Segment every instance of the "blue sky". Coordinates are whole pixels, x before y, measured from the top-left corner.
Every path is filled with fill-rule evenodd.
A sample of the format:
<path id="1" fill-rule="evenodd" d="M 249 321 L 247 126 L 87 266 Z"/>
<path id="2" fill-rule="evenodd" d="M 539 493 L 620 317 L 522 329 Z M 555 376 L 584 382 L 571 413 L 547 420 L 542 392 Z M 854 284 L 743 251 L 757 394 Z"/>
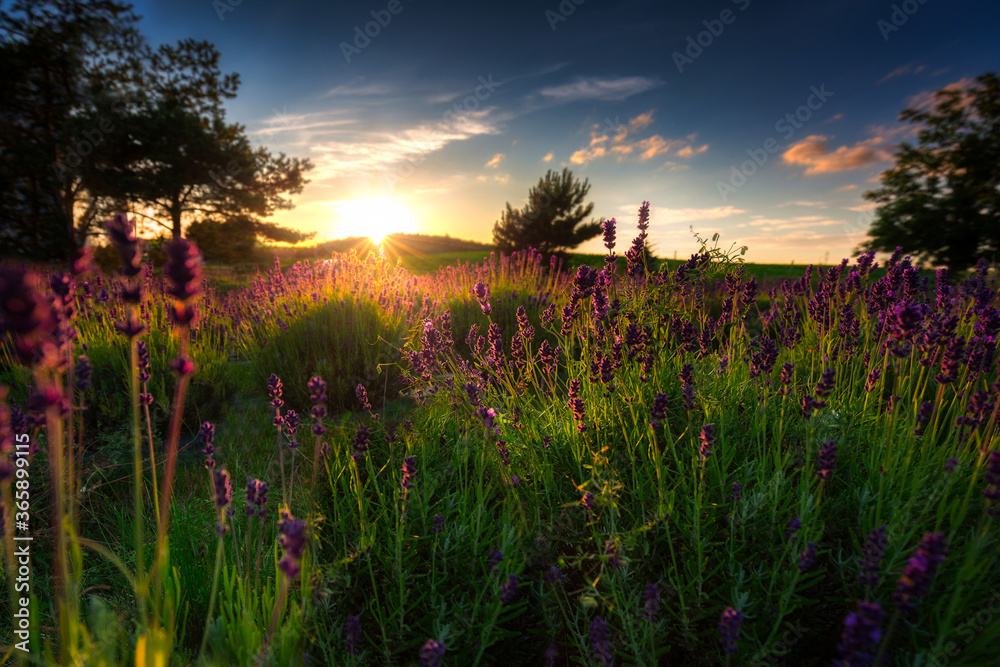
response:
<path id="1" fill-rule="evenodd" d="M 651 235 L 658 255 L 684 257 L 697 249 L 689 228 L 705 236 L 720 231 L 722 244 L 747 244 L 749 261 L 810 263 L 850 256 L 872 216 L 861 193 L 874 188 L 900 142 L 913 138 L 912 128 L 897 121 L 903 107 L 925 103 L 933 90 L 963 84 L 981 73 L 1000 70 L 1000 5 L 990 2 L 932 0 L 900 2 L 841 0 L 815 3 L 739 0 L 675 3 L 643 1 L 434 2 L 419 0 L 323 3 L 226 0 L 137 1 L 141 29 L 154 44 L 190 37 L 212 41 L 222 53 L 221 69 L 241 74 L 240 95 L 227 103 L 228 119 L 243 123 L 256 142 L 316 164 L 294 210 L 280 212 L 273 220 L 329 238 L 405 230 L 487 241 L 506 201 L 518 207 L 546 170 L 567 167 L 590 182 L 595 217 L 618 218 L 621 242 L 627 244 L 642 200 L 652 202 Z M 597 238 L 581 249 L 601 252 Z"/>

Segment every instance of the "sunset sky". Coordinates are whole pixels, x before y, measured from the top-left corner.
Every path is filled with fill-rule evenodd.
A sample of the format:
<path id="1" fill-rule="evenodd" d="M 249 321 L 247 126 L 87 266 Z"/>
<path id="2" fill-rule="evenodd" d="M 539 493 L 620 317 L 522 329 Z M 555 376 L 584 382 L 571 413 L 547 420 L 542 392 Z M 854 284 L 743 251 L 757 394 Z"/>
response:
<path id="1" fill-rule="evenodd" d="M 749 261 L 802 263 L 840 260 L 861 241 L 871 215 L 861 193 L 876 186 L 898 143 L 912 137 L 912 128 L 897 121 L 902 108 L 925 103 L 932 91 L 1000 68 L 1000 6 L 992 2 L 916 0 L 901 3 L 841 0 L 818 3 L 723 0 L 700 2 L 553 0 L 534 2 L 437 2 L 414 0 L 328 3 L 225 0 L 137 1 L 141 29 L 154 44 L 190 37 L 212 41 L 222 53 L 221 68 L 241 74 L 240 95 L 227 103 L 228 119 L 244 124 L 256 142 L 316 164 L 294 210 L 278 213 L 276 222 L 318 233 L 317 239 L 407 230 L 490 242 L 492 228 L 506 202 L 519 207 L 545 170 L 567 167 L 590 182 L 595 216 L 619 219 L 619 240 L 630 236 L 641 200 L 652 202 L 651 239 L 659 256 L 686 256 L 697 249 L 689 227 L 704 235 L 721 232 L 723 244 L 747 244 Z M 597 238 L 580 250 L 601 252 Z"/>

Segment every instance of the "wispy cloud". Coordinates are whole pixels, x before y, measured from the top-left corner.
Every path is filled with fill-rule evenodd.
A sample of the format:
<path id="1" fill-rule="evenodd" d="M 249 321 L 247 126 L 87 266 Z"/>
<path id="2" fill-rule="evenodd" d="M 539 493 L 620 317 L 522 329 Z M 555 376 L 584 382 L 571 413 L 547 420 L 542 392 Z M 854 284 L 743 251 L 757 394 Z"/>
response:
<path id="1" fill-rule="evenodd" d="M 484 166 L 488 168 L 492 167 L 496 168 L 505 157 L 504 153 L 496 153 Z"/>
<path id="2" fill-rule="evenodd" d="M 628 129 L 634 132 L 643 129 L 652 123 L 654 110 L 649 111 L 639 115 L 629 120 L 628 125 Z"/>
<path id="3" fill-rule="evenodd" d="M 922 65 L 914 67 L 912 64 L 907 64 L 894 69 L 882 78 L 877 81 L 876 85 L 881 84 L 891 79 L 908 74 L 916 74 L 921 72 L 926 68 Z"/>
<path id="4" fill-rule="evenodd" d="M 363 77 L 348 83 L 339 85 L 327 91 L 321 98 L 338 97 L 361 97 L 379 95 L 384 95 L 392 92 L 392 88 L 386 84 L 378 83 L 366 83 Z"/>
<path id="5" fill-rule="evenodd" d="M 542 159 L 543 162 L 549 162 L 553 159 L 554 155 L 553 152 L 549 151 Z"/>
<path id="6" fill-rule="evenodd" d="M 658 80 L 640 76 L 613 78 L 581 78 L 571 83 L 543 88 L 538 93 L 543 99 L 557 103 L 568 103 L 587 100 L 618 101 L 626 99 L 634 95 L 653 89 L 662 85 Z"/>
<path id="7" fill-rule="evenodd" d="M 782 208 L 791 206 L 825 208 L 829 205 L 825 202 L 821 201 L 795 200 L 776 205 L 778 208 Z"/>

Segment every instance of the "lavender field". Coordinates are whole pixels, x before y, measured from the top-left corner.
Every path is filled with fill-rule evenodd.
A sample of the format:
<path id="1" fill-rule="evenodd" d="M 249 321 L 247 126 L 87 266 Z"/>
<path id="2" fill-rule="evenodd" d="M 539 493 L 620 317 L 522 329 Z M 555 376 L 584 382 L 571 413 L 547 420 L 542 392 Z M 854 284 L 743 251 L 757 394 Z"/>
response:
<path id="1" fill-rule="evenodd" d="M 82 253 L 69 272 L 43 273 L 10 263 L 0 270 L 3 484 L 8 654 L 25 664 L 138 665 L 480 664 L 555 665 L 989 665 L 996 657 L 1000 481 L 998 342 L 1000 323 L 996 269 L 983 262 L 966 275 L 929 277 L 900 252 L 876 262 L 874 252 L 762 286 L 740 256 L 707 243 L 676 268 L 646 266 L 642 250 L 649 216 L 645 203 L 633 224 L 605 223 L 606 265 L 567 272 L 530 251 L 413 275 L 373 254 L 267 268 L 242 287 L 218 292 L 191 241 L 172 242 L 165 266 L 153 267 L 124 215 L 108 222 L 122 269 L 102 276 Z M 20 535 L 32 535 L 30 593 L 17 589 Z"/>

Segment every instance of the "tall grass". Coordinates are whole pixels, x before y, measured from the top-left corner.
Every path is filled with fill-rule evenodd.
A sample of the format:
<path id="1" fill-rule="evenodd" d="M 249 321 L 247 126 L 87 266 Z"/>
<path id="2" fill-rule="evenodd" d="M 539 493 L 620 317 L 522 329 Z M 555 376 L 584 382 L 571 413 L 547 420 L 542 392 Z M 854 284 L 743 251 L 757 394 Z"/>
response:
<path id="1" fill-rule="evenodd" d="M 1000 394 L 995 349 L 1000 322 L 996 275 L 985 265 L 957 286 L 940 273 L 931 284 L 899 253 L 877 271 L 872 256 L 762 287 L 735 255 L 704 244 L 688 262 L 645 265 L 640 237 L 619 263 L 610 228 L 608 261 L 567 274 L 531 253 L 465 263 L 419 277 L 376 256 L 348 256 L 259 273 L 249 286 L 220 293 L 198 280 L 195 250 L 176 247 L 164 280 L 145 272 L 111 282 L 144 286 L 136 314 L 148 330 L 129 337 L 111 333 L 128 311 L 118 295 L 88 302 L 82 280 L 50 297 L 21 270 L 3 273 L 3 307 L 17 289 L 45 316 L 19 330 L 7 323 L 6 376 L 21 383 L 32 372 L 39 420 L 30 427 L 14 409 L 8 431 L 27 431 L 43 449 L 32 458 L 32 479 L 51 478 L 41 499 L 53 507 L 51 558 L 35 561 L 35 629 L 58 627 L 32 639 L 33 656 L 62 664 L 511 664 L 875 664 L 990 664 L 1000 632 L 985 595 L 1000 585 L 996 520 L 1000 490 L 997 415 Z M 132 398 L 103 409 L 101 424 L 117 419 L 134 473 L 93 477 L 102 459 L 79 459 L 94 422 L 74 418 L 112 388 Z M 183 392 L 185 340 L 198 369 Z M 200 291 L 200 317 L 185 329 L 184 314 Z M 80 364 L 93 366 L 90 388 L 78 383 Z M 14 525 L 7 519 L 8 564 Z M 62 415 L 58 397 L 75 408 Z"/>

